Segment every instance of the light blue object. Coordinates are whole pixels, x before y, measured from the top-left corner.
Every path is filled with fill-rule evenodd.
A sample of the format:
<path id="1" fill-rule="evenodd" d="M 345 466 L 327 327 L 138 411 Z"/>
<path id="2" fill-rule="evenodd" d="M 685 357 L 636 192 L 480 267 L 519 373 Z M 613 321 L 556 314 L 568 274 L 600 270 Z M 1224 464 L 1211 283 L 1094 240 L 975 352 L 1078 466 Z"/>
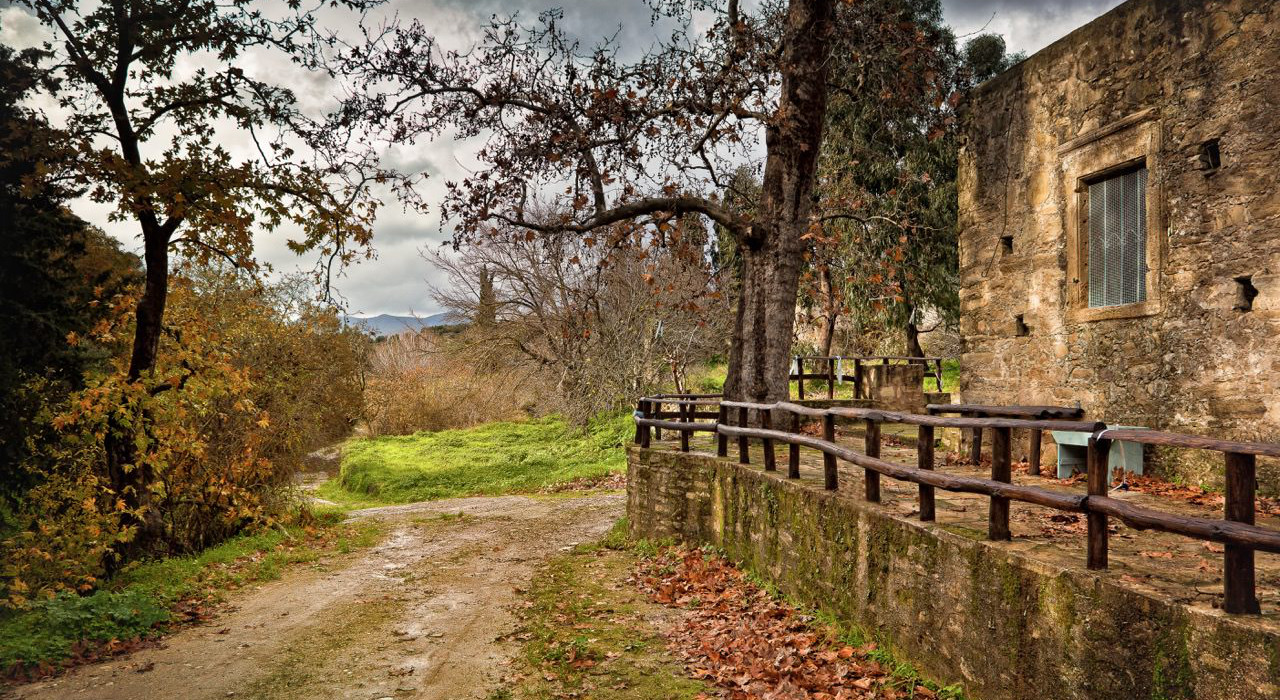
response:
<path id="1" fill-rule="evenodd" d="M 1083 471 L 1087 469 L 1087 448 L 1091 433 L 1071 431 L 1055 431 L 1051 432 L 1057 447 L 1057 478 L 1062 479 L 1068 478 L 1077 470 Z M 1113 440 L 1109 452 L 1109 466 L 1113 470 L 1119 466 L 1130 473 L 1143 474 L 1143 444 L 1119 440 Z M 1145 429 L 1141 426 L 1108 425 L 1108 429 Z"/>

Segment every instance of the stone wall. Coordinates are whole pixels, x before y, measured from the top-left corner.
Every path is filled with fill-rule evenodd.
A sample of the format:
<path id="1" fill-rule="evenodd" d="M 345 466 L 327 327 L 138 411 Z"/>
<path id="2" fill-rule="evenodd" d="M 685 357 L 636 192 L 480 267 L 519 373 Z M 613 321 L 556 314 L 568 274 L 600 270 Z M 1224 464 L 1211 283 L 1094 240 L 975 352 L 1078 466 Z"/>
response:
<path id="1" fill-rule="evenodd" d="M 879 507 L 822 489 L 816 483 L 795 481 L 710 456 L 631 448 L 628 463 L 628 515 L 633 537 L 672 538 L 721 546 L 730 557 L 772 580 L 787 596 L 866 629 L 925 674 L 944 683 L 963 683 L 969 697 L 991 700 L 1038 698 L 1097 700 L 1147 698 L 1226 700 L 1280 697 L 1280 639 L 1274 623 L 1257 618 L 1241 620 L 1138 593 L 1101 574 L 1031 560 L 959 530 L 896 517 Z"/>
<path id="2" fill-rule="evenodd" d="M 964 129 L 959 180 L 962 337 L 961 402 L 1083 405 L 1091 419 L 1239 439 L 1280 441 L 1280 110 L 1280 1 L 1130 0 L 976 89 L 962 109 Z M 1080 246 L 1082 181 L 1108 168 L 1137 160 L 1148 168 L 1148 301 L 1102 311 L 1087 308 Z M 1166 472 L 1216 485 L 1223 469 L 1216 454 L 1156 455 Z M 1263 491 L 1280 491 L 1275 466 L 1260 464 Z M 1210 169 L 1201 152 L 1216 139 L 1221 165 Z M 1251 310 L 1242 310 L 1246 288 L 1237 279 L 1246 279 L 1256 291 Z"/>

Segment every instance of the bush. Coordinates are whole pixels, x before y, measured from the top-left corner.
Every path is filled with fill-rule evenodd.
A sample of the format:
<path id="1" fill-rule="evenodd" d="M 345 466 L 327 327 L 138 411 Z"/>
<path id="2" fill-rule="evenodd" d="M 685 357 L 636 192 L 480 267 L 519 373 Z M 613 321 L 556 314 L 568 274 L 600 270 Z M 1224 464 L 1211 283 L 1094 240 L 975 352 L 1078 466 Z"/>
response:
<path id="1" fill-rule="evenodd" d="M 465 357 L 465 351 L 450 343 L 442 342 L 435 332 L 429 330 L 417 335 L 393 336 L 377 344 L 373 350 L 364 391 L 366 424 L 371 435 L 402 435 L 424 430 L 429 431 L 469 427 L 491 421 L 510 420 L 522 416 L 521 407 L 535 407 L 540 402 L 533 396 L 520 394 L 514 390 L 512 377 L 508 374 L 486 371 Z"/>
<path id="2" fill-rule="evenodd" d="M 367 337 L 343 328 L 333 311 L 305 300 L 296 280 L 265 288 L 243 278 L 204 269 L 173 280 L 165 337 L 154 379 L 127 380 L 127 357 L 115 357 L 110 370 L 87 377 L 85 389 L 73 393 L 61 411 L 44 419 L 54 431 L 20 468 L 38 476 L 10 514 L 12 528 L 0 545 L 0 593 L 9 606 L 24 606 L 62 591 L 86 592 L 96 587 L 109 565 L 122 565 L 110 555 L 137 535 L 133 527 L 121 524 L 148 518 L 160 524 L 160 538 L 145 555 L 193 553 L 248 529 L 274 524 L 297 506 L 292 477 L 305 453 L 348 434 L 361 409 L 360 387 Z M 144 470 L 150 487 L 141 508 L 131 511 L 110 487 L 106 456 L 107 436 L 113 432 L 132 437 L 139 461 L 128 468 Z M 112 321 L 99 325 L 90 341 L 109 348 L 116 339 L 131 335 L 133 301 L 124 296 L 114 299 Z"/>

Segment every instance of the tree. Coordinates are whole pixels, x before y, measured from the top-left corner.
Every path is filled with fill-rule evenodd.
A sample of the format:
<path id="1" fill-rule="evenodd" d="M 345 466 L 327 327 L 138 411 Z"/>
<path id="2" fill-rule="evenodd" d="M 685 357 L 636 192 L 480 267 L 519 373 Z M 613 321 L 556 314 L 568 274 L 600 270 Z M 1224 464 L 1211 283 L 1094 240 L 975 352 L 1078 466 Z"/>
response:
<path id="1" fill-rule="evenodd" d="M 814 177 L 830 91 L 829 74 L 833 49 L 885 58 L 909 73 L 927 48 L 914 25 L 878 2 L 821 0 L 767 1 L 755 16 L 743 12 L 737 3 L 654 1 L 654 15 L 677 26 L 671 36 L 632 62 L 621 61 L 616 39 L 586 49 L 562 30 L 559 11 L 546 11 L 529 26 L 512 17 L 495 17 L 485 29 L 483 41 L 468 51 L 445 51 L 419 22 L 370 32 L 364 45 L 350 47 L 337 67 L 361 86 L 387 86 L 362 93 L 348 103 L 345 116 L 385 126 L 387 137 L 398 142 L 449 135 L 481 139 L 480 167 L 465 179 L 451 184 L 442 213 L 455 228 L 455 243 L 465 245 L 497 222 L 537 234 L 569 232 L 608 245 L 628 240 L 629 232 L 611 233 L 617 223 L 647 227 L 647 241 L 663 242 L 677 217 L 694 213 L 728 230 L 738 244 L 742 275 L 725 393 L 764 401 L 786 396 L 795 304 L 806 234 L 814 215 Z M 759 200 L 749 216 L 725 205 L 714 193 L 729 185 L 728 174 L 754 154 L 760 139 L 765 149 Z M 562 215 L 550 221 L 526 216 L 526 203 L 545 196 Z M 693 34 L 695 12 L 713 21 L 704 35 Z"/>
<path id="2" fill-rule="evenodd" d="M 59 183 L 57 175 L 64 174 L 70 156 L 65 147 L 65 134 L 51 127 L 40 114 L 22 105 L 25 98 L 39 86 L 41 51 L 18 52 L 0 45 L 0 207 L 4 220 L 0 225 L 0 315 L 0 378 L 0 415 L 7 417 L 0 428 L 0 462 L 4 468 L 0 496 L 15 498 L 32 485 L 38 476 L 25 467 L 33 451 L 31 443 L 43 429 L 38 413 L 81 385 L 84 372 L 110 354 L 110 349 L 68 343 L 68 337 L 84 336 L 105 315 L 101 303 L 135 282 L 140 265 L 135 257 L 122 252 L 114 241 L 67 211 L 66 202 L 78 192 Z"/>
<path id="3" fill-rule="evenodd" d="M 24 0 L 55 38 L 48 46 L 56 61 L 48 71 L 48 85 L 66 114 L 67 139 L 76 159 L 68 174 L 93 200 L 113 204 L 115 219 L 134 223 L 141 237 L 146 279 L 137 299 L 127 380 L 150 392 L 167 391 L 166 378 L 153 376 L 162 339 L 172 254 L 200 263 L 221 257 L 244 269 L 256 269 L 252 235 L 287 225 L 297 230 L 288 244 L 296 251 L 319 250 L 323 273 L 367 251 L 376 202 L 365 185 L 388 177 L 371 151 L 359 150 L 352 131 L 330 123 L 322 126 L 302 113 L 290 89 L 256 78 L 237 64 L 251 51 L 272 51 L 308 68 L 324 45 L 316 27 L 315 11 L 298 9 L 298 2 L 267 14 L 247 0 L 217 2 L 109 0 L 82 8 L 73 0 Z M 153 476 L 149 461 L 138 457 L 136 435 L 147 428 L 145 413 L 130 418 L 124 406 L 106 436 L 109 485 L 125 503 L 138 531 L 130 551 L 137 554 L 160 536 L 160 519 L 147 508 Z M 224 144 L 234 132 L 251 136 L 252 154 L 237 154 Z M 369 0 L 339 0 L 343 7 L 361 9 Z M 212 67 L 186 69 L 181 62 L 207 63 L 212 58 Z"/>
<path id="4" fill-rule="evenodd" d="M 842 204 L 811 233 L 810 264 L 802 280 L 802 304 L 819 324 L 823 354 L 829 354 L 837 319 L 849 315 L 861 328 L 883 325 L 904 333 L 906 354 L 922 357 L 919 326 L 926 311 L 930 311 L 943 323 L 954 323 L 958 314 L 956 164 L 957 136 L 954 107 L 966 90 L 1008 66 L 1016 57 L 1005 57 L 1003 40 L 994 34 L 975 37 L 959 52 L 950 29 L 943 24 L 939 0 L 897 0 L 901 12 L 921 31 L 930 59 L 912 72 L 916 88 L 899 92 L 885 91 L 884 85 L 901 86 L 904 77 L 884 73 L 894 67 L 887 61 L 837 55 L 836 62 L 841 84 L 831 101 L 818 178 L 824 201 Z"/>
<path id="5" fill-rule="evenodd" d="M 634 240 L 611 247 L 587 242 L 576 234 L 561 231 L 535 236 L 503 226 L 454 254 L 432 253 L 427 259 L 447 273 L 449 284 L 435 291 L 438 303 L 473 321 L 471 326 L 449 349 L 462 352 L 480 367 L 502 367 L 509 385 L 517 385 L 513 377 L 524 376 L 524 391 L 532 384 L 554 385 L 560 411 L 581 424 L 601 411 L 615 411 L 668 380 L 682 391 L 688 366 L 723 350 L 727 304 L 706 258 L 707 236 L 698 219 L 674 221 L 671 246 L 646 247 Z"/>

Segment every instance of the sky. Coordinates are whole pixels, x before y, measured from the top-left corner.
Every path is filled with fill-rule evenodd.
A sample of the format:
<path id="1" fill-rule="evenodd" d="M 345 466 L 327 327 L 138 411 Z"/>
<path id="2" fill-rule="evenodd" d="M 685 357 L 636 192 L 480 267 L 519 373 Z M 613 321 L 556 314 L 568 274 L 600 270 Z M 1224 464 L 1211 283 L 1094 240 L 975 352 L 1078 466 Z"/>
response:
<path id="1" fill-rule="evenodd" d="M 427 315 L 441 310 L 431 297 L 431 285 L 443 283 L 441 275 L 419 255 L 422 250 L 438 248 L 447 236 L 441 229 L 436 207 L 425 214 L 407 211 L 389 195 L 374 225 L 376 258 L 350 266 L 334 284 L 354 315 Z M 486 0 L 393 0 L 386 11 L 422 20 L 448 48 L 464 48 L 474 42 L 483 23 L 493 14 L 519 11 L 529 16 L 556 5 L 564 8 L 564 26 L 587 42 L 617 32 L 624 45 L 645 46 L 651 41 L 648 4 L 641 0 Z M 1033 53 L 1117 5 L 1121 0 L 943 0 L 945 19 L 959 37 L 987 32 L 1003 35 L 1009 51 Z M 440 200 L 446 180 L 462 178 L 477 144 L 441 141 L 392 147 L 384 156 L 386 164 L 429 175 L 420 191 L 429 205 Z M 327 80 L 302 72 L 275 55 L 249 55 L 243 68 L 280 79 L 296 91 L 302 108 L 322 110 L 337 100 Z M 19 47 L 39 44 L 45 32 L 24 9 L 0 1 L 0 42 Z M 314 257 L 293 255 L 285 246 L 286 236 L 279 232 L 257 238 L 258 257 L 280 272 L 312 269 Z M 120 239 L 128 250 L 140 250 L 135 226 L 106 220 L 111 208 L 84 200 L 72 203 L 75 213 Z M 247 154 L 251 144 L 231 134 L 224 143 L 234 152 L 239 148 Z"/>

